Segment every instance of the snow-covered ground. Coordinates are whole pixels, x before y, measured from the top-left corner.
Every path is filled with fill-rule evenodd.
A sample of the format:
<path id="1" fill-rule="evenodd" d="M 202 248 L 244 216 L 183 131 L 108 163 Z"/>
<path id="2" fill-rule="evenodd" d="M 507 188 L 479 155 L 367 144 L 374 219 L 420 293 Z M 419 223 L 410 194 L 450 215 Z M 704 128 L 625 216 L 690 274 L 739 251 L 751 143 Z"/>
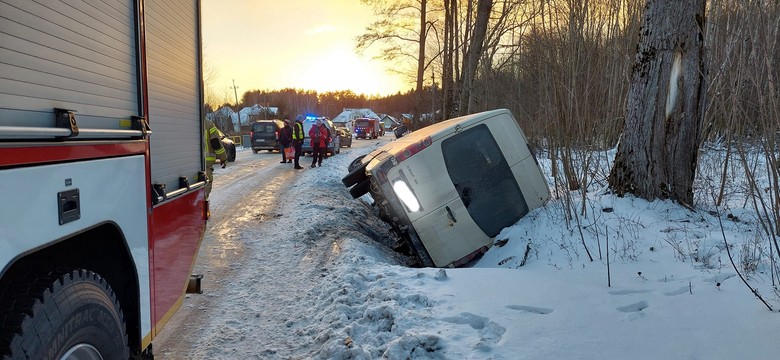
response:
<path id="1" fill-rule="evenodd" d="M 573 193 L 568 207 L 561 194 L 497 236 L 495 244 L 472 268 L 447 269 L 406 267 L 404 258 L 387 249 L 392 240 L 387 233 L 387 226 L 374 217 L 362 200 L 352 200 L 340 181 L 351 160 L 374 147 L 348 150 L 325 161 L 325 167 L 303 170 L 289 190 L 281 212 L 302 242 L 328 238 L 327 256 L 318 260 L 323 282 L 310 293 L 300 295 L 290 309 L 284 331 L 296 333 L 305 352 L 279 351 L 272 339 L 263 344 L 249 339 L 263 312 L 255 316 L 231 316 L 228 333 L 206 335 L 225 338 L 206 353 L 211 358 L 275 359 L 280 358 L 356 359 L 775 359 L 780 351 L 780 297 L 773 284 L 777 282 L 769 273 L 769 243 L 760 235 L 754 212 L 737 198 L 730 212 L 713 208 L 693 212 L 669 202 L 616 197 L 599 187 L 588 193 L 583 207 L 580 193 Z M 774 309 L 773 313 L 746 288 L 728 258 L 724 237 L 740 271 Z M 243 299 L 263 291 L 263 283 L 250 283 L 231 291 Z M 226 295 L 215 315 L 239 311 L 236 301 Z M 281 239 L 292 230 L 282 225 L 274 231 L 254 235 Z M 273 265 L 264 264 L 265 271 L 273 271 Z"/>

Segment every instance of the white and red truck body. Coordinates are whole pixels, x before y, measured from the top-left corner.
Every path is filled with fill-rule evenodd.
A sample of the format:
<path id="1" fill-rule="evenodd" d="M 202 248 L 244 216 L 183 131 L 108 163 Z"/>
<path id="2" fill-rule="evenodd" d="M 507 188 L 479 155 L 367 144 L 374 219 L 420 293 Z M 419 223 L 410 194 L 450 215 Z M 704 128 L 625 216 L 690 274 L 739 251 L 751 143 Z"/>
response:
<path id="1" fill-rule="evenodd" d="M 143 352 L 182 303 L 206 225 L 208 208 L 205 199 L 200 17 L 200 0 L 68 0 L 58 1 L 0 0 L 0 298 L 6 286 L 23 277 L 35 277 L 53 267 L 80 268 L 95 272 L 107 280 L 122 307 L 127 328 L 128 345 L 132 354 Z"/>

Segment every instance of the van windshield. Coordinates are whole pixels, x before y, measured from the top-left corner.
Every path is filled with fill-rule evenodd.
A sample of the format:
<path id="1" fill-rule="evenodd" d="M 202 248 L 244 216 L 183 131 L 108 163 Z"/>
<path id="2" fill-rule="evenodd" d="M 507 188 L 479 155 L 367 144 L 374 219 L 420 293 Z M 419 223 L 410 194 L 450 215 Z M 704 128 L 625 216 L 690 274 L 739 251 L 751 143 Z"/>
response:
<path id="1" fill-rule="evenodd" d="M 369 123 L 369 121 L 367 120 L 356 120 L 354 124 L 356 128 L 357 127 L 368 127 Z"/>
<path id="2" fill-rule="evenodd" d="M 494 237 L 504 228 L 513 224 L 528 212 L 528 206 L 513 174 L 500 148 L 486 125 L 482 124 L 442 141 L 442 153 L 448 173 L 464 205 L 472 218 L 487 236 Z"/>

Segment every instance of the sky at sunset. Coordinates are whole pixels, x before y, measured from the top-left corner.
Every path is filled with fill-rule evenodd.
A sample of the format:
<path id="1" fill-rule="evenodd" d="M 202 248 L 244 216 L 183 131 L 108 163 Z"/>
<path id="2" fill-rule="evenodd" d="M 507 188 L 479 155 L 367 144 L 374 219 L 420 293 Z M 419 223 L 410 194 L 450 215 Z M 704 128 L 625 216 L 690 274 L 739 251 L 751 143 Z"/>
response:
<path id="1" fill-rule="evenodd" d="M 230 102 L 234 102 L 232 86 L 235 78 L 239 99 L 244 92 L 251 90 L 274 90 L 286 88 L 322 91 L 348 90 L 369 95 L 387 95 L 412 88 L 401 77 L 387 71 L 387 65 L 379 60 L 374 60 L 369 53 L 361 55 L 355 53 L 356 37 L 363 33 L 373 17 L 371 8 L 357 0 L 285 0 L 202 0 L 202 30 L 205 68 L 214 70 L 213 80 L 208 85 L 221 97 L 229 92 Z"/>

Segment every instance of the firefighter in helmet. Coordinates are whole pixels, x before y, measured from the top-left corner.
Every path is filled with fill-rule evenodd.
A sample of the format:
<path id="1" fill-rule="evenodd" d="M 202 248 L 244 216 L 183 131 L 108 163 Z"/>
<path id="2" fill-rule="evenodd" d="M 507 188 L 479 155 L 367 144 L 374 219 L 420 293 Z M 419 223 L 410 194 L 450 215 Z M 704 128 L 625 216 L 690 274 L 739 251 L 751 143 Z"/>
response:
<path id="1" fill-rule="evenodd" d="M 206 163 L 206 175 L 205 196 L 207 201 L 211 190 L 213 179 L 213 166 L 218 158 L 220 160 L 221 166 L 224 170 L 227 164 L 227 155 L 220 138 L 220 132 L 211 120 L 206 119 L 204 129 L 205 146 L 204 150 Z"/>

